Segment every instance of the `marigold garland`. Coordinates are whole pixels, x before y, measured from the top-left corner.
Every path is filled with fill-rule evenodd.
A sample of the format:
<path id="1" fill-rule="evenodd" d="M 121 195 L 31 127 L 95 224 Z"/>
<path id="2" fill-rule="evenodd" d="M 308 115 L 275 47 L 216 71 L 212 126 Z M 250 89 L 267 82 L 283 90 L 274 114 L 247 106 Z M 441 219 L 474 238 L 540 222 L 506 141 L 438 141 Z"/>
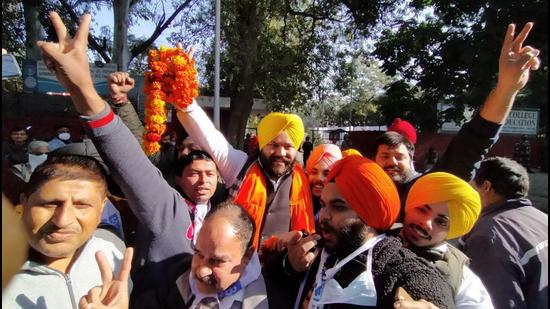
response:
<path id="1" fill-rule="evenodd" d="M 180 48 L 168 48 L 162 45 L 159 50 L 150 50 L 148 54 L 148 59 L 149 71 L 145 72 L 145 84 L 144 91 L 146 95 L 145 110 L 145 127 L 143 147 L 146 154 L 151 155 L 159 151 L 161 137 L 166 129 L 166 102 L 172 103 L 179 109 L 185 109 L 198 94 L 198 88 L 197 73 L 194 60 Z"/>

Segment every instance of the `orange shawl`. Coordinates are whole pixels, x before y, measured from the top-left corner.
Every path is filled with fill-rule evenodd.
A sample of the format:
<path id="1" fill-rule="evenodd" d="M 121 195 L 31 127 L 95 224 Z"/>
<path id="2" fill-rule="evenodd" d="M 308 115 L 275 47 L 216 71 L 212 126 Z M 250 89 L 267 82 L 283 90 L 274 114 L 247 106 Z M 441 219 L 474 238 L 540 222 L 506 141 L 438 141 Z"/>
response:
<path id="1" fill-rule="evenodd" d="M 235 204 L 241 205 L 252 217 L 255 221 L 256 227 L 254 238 L 254 247 L 259 249 L 260 232 L 265 214 L 267 194 L 265 177 L 258 163 L 256 161 L 249 169 L 234 200 Z M 310 233 L 315 232 L 311 192 L 305 175 L 300 165 L 295 163 L 292 175 L 292 182 L 290 196 L 290 230 L 304 230 Z"/>

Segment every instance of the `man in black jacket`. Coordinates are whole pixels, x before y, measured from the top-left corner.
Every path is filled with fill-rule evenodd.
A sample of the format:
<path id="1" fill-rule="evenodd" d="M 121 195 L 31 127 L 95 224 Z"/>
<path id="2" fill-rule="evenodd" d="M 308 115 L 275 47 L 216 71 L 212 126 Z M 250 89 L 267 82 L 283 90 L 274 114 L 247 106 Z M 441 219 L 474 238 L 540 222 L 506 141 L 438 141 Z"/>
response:
<path id="1" fill-rule="evenodd" d="M 482 206 L 481 214 L 473 229 L 460 239 L 460 249 L 471 258 L 470 268 L 481 278 L 492 298 L 495 308 L 548 308 L 548 215 L 533 207 L 527 196 L 529 189 L 529 179 L 526 169 L 515 161 L 500 156 L 483 160 L 472 184 L 480 195 Z"/>
<path id="2" fill-rule="evenodd" d="M 403 247 L 399 239 L 384 234 L 394 223 L 399 213 L 400 204 L 396 188 L 392 181 L 376 163 L 366 158 L 355 156 L 349 156 L 337 162 L 332 168 L 321 196 L 321 209 L 319 215 L 320 234 L 307 236 L 300 232 L 292 232 L 284 244 L 289 251 L 279 264 L 272 263 L 267 265 L 264 272 L 269 295 L 270 307 L 291 307 L 291 304 L 274 304 L 280 300 L 270 294 L 277 282 L 283 282 L 291 290 L 295 281 L 301 281 L 297 296 L 292 298 L 300 308 L 348 308 L 361 307 L 384 308 L 393 307 L 397 288 L 402 287 L 417 301 L 426 300 L 442 308 L 454 308 L 451 289 L 443 277 L 423 259 Z M 323 249 L 316 249 L 317 244 L 323 242 Z"/>

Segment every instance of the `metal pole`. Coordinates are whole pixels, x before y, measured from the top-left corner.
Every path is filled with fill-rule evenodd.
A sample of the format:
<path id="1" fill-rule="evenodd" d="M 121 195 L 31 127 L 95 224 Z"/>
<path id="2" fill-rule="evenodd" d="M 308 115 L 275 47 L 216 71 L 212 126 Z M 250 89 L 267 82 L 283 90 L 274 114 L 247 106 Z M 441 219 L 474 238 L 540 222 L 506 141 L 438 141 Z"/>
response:
<path id="1" fill-rule="evenodd" d="M 221 0 L 216 0 L 215 9 L 215 19 L 216 17 L 215 26 L 215 65 L 214 88 L 214 109 L 213 113 L 214 117 L 214 125 L 219 131 L 220 127 L 220 100 L 219 96 L 220 86 L 220 14 Z"/>

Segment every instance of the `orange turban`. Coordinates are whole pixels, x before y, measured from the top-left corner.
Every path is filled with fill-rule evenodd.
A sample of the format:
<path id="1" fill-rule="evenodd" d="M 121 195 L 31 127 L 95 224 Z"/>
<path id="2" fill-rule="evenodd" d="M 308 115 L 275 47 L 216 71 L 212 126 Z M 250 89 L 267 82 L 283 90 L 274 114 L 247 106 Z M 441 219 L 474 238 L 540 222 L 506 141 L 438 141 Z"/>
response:
<path id="1" fill-rule="evenodd" d="M 342 151 L 342 157 L 346 157 L 348 156 L 355 155 L 362 156 L 362 155 L 358 150 L 351 148 Z"/>
<path id="2" fill-rule="evenodd" d="M 306 171 L 309 173 L 320 161 L 326 164 L 329 169 L 337 160 L 342 159 L 342 154 L 339 147 L 333 144 L 322 144 L 315 147 L 307 161 L 306 166 Z"/>
<path id="3" fill-rule="evenodd" d="M 292 114 L 288 114 L 277 112 L 272 112 L 265 116 L 258 124 L 258 135 L 259 148 L 262 149 L 282 132 L 285 132 L 289 137 L 293 144 L 295 149 L 298 149 L 304 137 L 304 127 L 302 119 L 298 115 Z"/>
<path id="4" fill-rule="evenodd" d="M 378 230 L 383 231 L 388 230 L 395 222 L 399 216 L 400 208 L 400 203 L 398 191 L 394 183 L 391 179 L 378 164 L 371 160 L 360 156 L 349 156 L 336 162 L 333 166 L 326 180 L 326 184 L 333 179 L 338 189 L 351 207 L 366 224 Z"/>
<path id="5" fill-rule="evenodd" d="M 447 239 L 453 239 L 461 236 L 470 231 L 479 216 L 481 209 L 481 203 L 479 195 L 467 182 L 451 174 L 443 172 L 433 172 L 425 175 L 419 178 L 413 185 L 410 190 L 406 201 L 405 212 L 420 206 L 445 202 L 448 204 L 450 225 Z"/>

